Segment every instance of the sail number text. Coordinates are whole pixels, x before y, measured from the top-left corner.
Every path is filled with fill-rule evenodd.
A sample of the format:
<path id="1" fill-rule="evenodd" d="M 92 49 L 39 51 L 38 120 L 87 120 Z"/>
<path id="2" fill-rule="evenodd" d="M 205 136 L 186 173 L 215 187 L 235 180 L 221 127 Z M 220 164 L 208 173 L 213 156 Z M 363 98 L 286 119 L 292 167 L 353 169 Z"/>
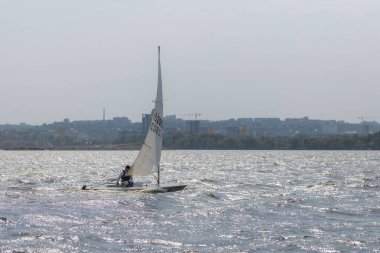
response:
<path id="1" fill-rule="evenodd" d="M 153 115 L 152 116 L 152 122 L 150 128 L 150 130 L 160 137 L 162 137 L 162 134 L 163 122 L 161 118 L 157 112 L 158 111 L 154 111 Z"/>

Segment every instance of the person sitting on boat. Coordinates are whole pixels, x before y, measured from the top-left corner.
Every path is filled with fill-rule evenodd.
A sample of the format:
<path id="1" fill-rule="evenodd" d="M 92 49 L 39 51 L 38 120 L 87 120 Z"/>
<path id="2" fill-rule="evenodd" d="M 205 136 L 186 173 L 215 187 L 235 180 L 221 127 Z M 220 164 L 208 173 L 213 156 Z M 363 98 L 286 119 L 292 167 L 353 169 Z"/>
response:
<path id="1" fill-rule="evenodd" d="M 133 177 L 129 175 L 128 174 L 129 171 L 131 167 L 128 165 L 127 165 L 124 170 L 122 170 L 117 180 L 117 182 L 116 184 L 121 186 L 128 187 L 132 187 L 134 182 L 133 181 Z"/>

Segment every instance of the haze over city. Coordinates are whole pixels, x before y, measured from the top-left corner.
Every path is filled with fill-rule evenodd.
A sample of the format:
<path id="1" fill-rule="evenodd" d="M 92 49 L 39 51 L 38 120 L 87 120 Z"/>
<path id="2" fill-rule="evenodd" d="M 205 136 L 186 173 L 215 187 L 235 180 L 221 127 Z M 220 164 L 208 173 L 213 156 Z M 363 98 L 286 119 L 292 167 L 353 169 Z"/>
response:
<path id="1" fill-rule="evenodd" d="M 1 90 L 0 109 L 0 124 L 24 122 L 38 124 L 62 120 L 101 119 L 104 107 L 108 118 L 125 115 L 133 121 L 141 121 L 141 114 L 150 112 L 157 82 L 157 45 L 161 45 L 161 56 L 165 105 L 164 114 L 186 115 L 197 112 L 202 114 L 201 118 L 212 120 L 247 117 L 265 117 L 294 118 L 306 116 L 316 119 L 334 119 L 359 123 L 361 115 L 365 119 L 380 120 L 379 80 L 380 52 L 380 2 L 376 0 L 337 0 L 333 1 L 287 0 L 229 1 L 225 0 L 187 1 L 101 1 L 97 0 L 69 1 L 36 0 L 32 1 L 0 1 L 0 86 Z"/>

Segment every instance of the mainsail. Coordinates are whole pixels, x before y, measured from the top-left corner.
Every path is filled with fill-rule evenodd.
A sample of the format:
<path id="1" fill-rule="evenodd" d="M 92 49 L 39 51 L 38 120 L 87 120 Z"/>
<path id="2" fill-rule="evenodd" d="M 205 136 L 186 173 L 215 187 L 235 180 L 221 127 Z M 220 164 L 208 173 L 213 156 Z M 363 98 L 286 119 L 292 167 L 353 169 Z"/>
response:
<path id="1" fill-rule="evenodd" d="M 160 54 L 160 46 L 158 46 L 158 78 L 156 98 L 155 102 L 155 106 L 151 113 L 151 121 L 149 129 L 144 142 L 140 151 L 138 154 L 136 159 L 132 165 L 130 170 L 128 174 L 135 176 L 144 176 L 151 175 L 154 173 L 159 173 L 159 167 L 161 154 L 163 134 L 163 106 L 162 83 L 161 73 Z"/>

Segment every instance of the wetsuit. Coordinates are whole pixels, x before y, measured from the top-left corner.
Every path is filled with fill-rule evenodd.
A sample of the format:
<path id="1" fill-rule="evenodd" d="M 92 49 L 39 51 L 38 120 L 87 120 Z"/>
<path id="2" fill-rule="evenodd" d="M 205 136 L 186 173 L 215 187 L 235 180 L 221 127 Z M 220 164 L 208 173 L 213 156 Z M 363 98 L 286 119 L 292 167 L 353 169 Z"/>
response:
<path id="1" fill-rule="evenodd" d="M 117 180 L 117 185 L 119 185 L 127 187 L 132 187 L 134 182 L 133 181 L 133 177 L 126 174 L 125 170 L 123 170 L 120 174 Z"/>

